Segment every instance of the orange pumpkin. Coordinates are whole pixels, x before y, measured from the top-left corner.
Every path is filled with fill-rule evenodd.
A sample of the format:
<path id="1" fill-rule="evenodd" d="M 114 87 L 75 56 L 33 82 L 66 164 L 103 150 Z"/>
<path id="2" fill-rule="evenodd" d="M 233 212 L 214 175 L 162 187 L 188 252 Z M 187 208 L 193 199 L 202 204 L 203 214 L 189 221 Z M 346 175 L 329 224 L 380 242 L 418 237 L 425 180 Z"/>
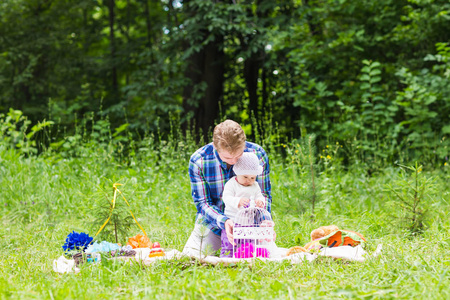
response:
<path id="1" fill-rule="evenodd" d="M 128 239 L 128 241 L 127 245 L 131 245 L 133 249 L 136 248 L 152 248 L 153 244 L 152 243 L 146 235 L 137 234 L 137 235 Z"/>

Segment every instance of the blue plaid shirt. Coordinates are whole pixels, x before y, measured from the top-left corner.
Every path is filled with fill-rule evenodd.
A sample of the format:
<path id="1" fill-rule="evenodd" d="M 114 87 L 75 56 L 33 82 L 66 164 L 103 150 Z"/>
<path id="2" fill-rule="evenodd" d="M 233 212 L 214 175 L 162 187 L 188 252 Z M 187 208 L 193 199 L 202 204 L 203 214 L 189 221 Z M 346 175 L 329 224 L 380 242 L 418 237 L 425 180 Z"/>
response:
<path id="1" fill-rule="evenodd" d="M 197 209 L 197 218 L 201 217 L 205 225 L 216 234 L 220 234 L 222 229 L 224 229 L 225 223 L 228 218 L 224 214 L 224 204 L 222 199 L 222 195 L 225 183 L 234 176 L 233 165 L 227 170 L 227 164 L 221 160 L 217 152 L 212 143 L 211 143 L 199 149 L 191 156 L 189 166 L 189 172 L 193 199 Z M 263 168 L 263 173 L 257 177 L 257 181 L 266 200 L 266 208 L 270 213 L 272 200 L 271 193 L 271 186 L 269 176 L 269 161 L 266 153 L 262 147 L 256 144 L 247 141 L 244 152 L 252 152 L 257 155 Z"/>

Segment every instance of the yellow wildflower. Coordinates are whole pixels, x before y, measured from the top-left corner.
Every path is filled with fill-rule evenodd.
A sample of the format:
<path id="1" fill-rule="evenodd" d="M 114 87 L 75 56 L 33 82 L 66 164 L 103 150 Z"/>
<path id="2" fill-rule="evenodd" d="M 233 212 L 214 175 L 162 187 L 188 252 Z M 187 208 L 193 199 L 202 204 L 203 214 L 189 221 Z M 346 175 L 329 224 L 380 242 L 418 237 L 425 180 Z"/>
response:
<path id="1" fill-rule="evenodd" d="M 447 162 L 446 163 L 445 161 L 444 166 L 447 166 Z"/>
<path id="2" fill-rule="evenodd" d="M 329 159 L 333 158 L 329 155 L 328 154 L 326 158 Z"/>
<path id="3" fill-rule="evenodd" d="M 326 148 L 329 148 L 329 145 L 326 145 Z"/>
<path id="4" fill-rule="evenodd" d="M 296 151 L 295 149 L 295 153 L 298 153 L 299 152 L 298 148 Z"/>

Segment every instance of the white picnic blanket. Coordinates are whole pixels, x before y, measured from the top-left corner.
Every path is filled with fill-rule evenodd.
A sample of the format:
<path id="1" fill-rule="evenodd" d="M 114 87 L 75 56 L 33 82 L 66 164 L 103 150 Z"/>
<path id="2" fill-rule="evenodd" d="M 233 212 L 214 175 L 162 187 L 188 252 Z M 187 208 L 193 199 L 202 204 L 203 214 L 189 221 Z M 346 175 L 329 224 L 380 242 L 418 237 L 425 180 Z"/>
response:
<path id="1" fill-rule="evenodd" d="M 355 247 L 347 246 L 343 246 L 332 248 L 323 248 L 317 253 L 311 254 L 313 253 L 304 252 L 296 253 L 289 256 L 285 256 L 288 249 L 282 248 L 278 248 L 277 253 L 270 258 L 256 258 L 262 261 L 288 261 L 292 264 L 297 264 L 305 261 L 310 262 L 315 260 L 319 256 L 323 256 L 352 261 L 362 262 L 371 257 L 377 256 L 381 253 L 382 245 L 380 243 L 375 252 L 370 255 L 359 245 Z M 235 264 L 242 261 L 253 262 L 255 258 L 248 258 L 244 259 L 236 258 L 222 258 L 214 256 L 207 256 L 200 261 L 214 265 L 221 264 L 226 265 Z"/>
<path id="2" fill-rule="evenodd" d="M 343 246 L 331 248 L 323 248 L 318 252 L 313 254 L 304 252 L 293 254 L 289 256 L 285 256 L 288 249 L 284 248 L 277 248 L 277 252 L 273 254 L 271 258 L 248 258 L 244 259 L 234 258 L 222 258 L 214 256 L 208 256 L 201 258 L 191 253 L 183 253 L 175 249 L 167 251 L 165 256 L 149 258 L 150 248 L 140 248 L 134 249 L 137 254 L 133 257 L 120 259 L 133 259 L 142 262 L 146 265 L 153 263 L 158 260 L 175 260 L 187 257 L 192 257 L 198 259 L 203 263 L 214 265 L 222 264 L 226 266 L 245 261 L 249 263 L 253 263 L 255 259 L 263 261 L 288 261 L 292 264 L 298 264 L 306 261 L 309 262 L 314 261 L 319 256 L 324 256 L 351 261 L 362 262 L 369 258 L 378 256 L 381 252 L 383 246 L 379 243 L 375 252 L 371 254 L 368 253 L 359 245 L 355 247 L 347 246 Z M 76 267 L 74 259 L 66 259 L 63 255 L 57 259 L 53 261 L 53 271 L 60 273 L 79 272 L 79 268 Z"/>

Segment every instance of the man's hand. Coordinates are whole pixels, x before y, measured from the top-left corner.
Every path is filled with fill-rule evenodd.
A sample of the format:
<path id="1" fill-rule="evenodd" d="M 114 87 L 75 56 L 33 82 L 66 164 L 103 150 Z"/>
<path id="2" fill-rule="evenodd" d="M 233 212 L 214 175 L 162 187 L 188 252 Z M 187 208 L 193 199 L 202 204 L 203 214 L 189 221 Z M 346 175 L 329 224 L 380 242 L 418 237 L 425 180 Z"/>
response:
<path id="1" fill-rule="evenodd" d="M 233 236 L 233 230 L 234 224 L 232 220 L 230 219 L 228 219 L 225 223 L 225 228 L 228 240 L 233 246 L 237 244 L 234 243 Z"/>
<path id="2" fill-rule="evenodd" d="M 248 198 L 241 198 L 238 205 L 238 208 L 243 207 L 247 207 L 249 205 L 250 199 Z"/>

